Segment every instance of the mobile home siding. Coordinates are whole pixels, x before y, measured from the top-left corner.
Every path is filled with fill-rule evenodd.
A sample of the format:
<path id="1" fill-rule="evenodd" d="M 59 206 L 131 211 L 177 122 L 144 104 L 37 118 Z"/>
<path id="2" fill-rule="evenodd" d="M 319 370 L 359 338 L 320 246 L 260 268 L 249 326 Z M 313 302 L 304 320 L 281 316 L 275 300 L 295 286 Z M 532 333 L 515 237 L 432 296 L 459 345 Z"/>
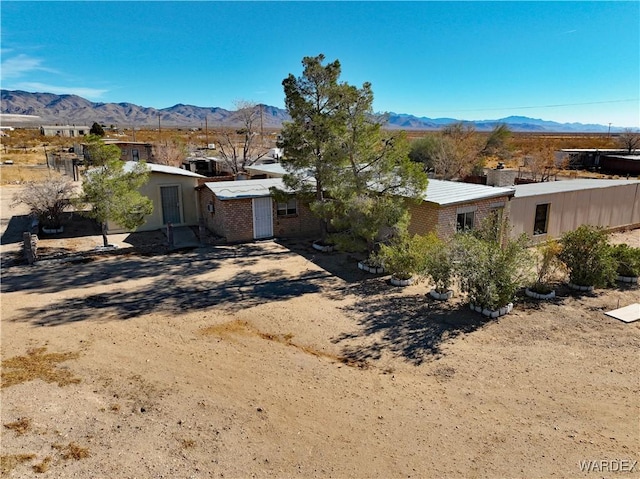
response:
<path id="1" fill-rule="evenodd" d="M 530 234 L 535 241 L 543 241 L 547 239 L 556 238 L 567 232 L 575 229 L 584 224 L 612 228 L 636 225 L 640 224 L 640 183 L 620 185 L 603 188 L 598 188 L 533 195 L 518 197 L 518 193 L 511 201 L 511 212 L 512 232 L 514 236 L 523 233 Z M 546 234 L 533 236 L 535 209 L 538 204 L 550 204 L 548 223 L 548 229 Z"/>

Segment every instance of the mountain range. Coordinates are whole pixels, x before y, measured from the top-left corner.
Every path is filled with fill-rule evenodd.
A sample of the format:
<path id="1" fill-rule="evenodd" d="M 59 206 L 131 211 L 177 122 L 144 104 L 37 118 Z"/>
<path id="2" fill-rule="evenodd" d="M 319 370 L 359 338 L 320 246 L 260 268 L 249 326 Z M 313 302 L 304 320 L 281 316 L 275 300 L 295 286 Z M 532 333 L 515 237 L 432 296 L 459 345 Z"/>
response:
<path id="1" fill-rule="evenodd" d="M 91 126 L 93 122 L 124 127 L 136 127 L 161 125 L 167 127 L 203 127 L 206 121 L 211 128 L 222 125 L 229 126 L 236 126 L 240 124 L 237 112 L 217 107 L 201 107 L 190 105 L 178 104 L 168 108 L 159 109 L 141 106 L 130 103 L 105 103 L 93 102 L 76 95 L 60 95 L 49 93 L 33 93 L 22 91 L 1 89 L 0 94 L 0 112 L 3 124 L 8 125 L 15 122 L 38 124 L 81 124 Z M 607 133 L 610 126 L 595 124 L 569 123 L 560 123 L 521 116 L 512 116 L 493 120 L 471 121 L 449 118 L 430 118 L 398 113 L 388 113 L 388 123 L 386 128 L 412 130 L 437 130 L 449 124 L 461 121 L 474 124 L 478 131 L 488 131 L 501 123 L 506 123 L 513 132 Z M 262 104 L 262 125 L 266 128 L 278 128 L 290 118 L 286 110 Z M 623 128 L 611 127 L 611 132 L 620 132 Z M 16 115 L 29 115 L 22 118 Z"/>

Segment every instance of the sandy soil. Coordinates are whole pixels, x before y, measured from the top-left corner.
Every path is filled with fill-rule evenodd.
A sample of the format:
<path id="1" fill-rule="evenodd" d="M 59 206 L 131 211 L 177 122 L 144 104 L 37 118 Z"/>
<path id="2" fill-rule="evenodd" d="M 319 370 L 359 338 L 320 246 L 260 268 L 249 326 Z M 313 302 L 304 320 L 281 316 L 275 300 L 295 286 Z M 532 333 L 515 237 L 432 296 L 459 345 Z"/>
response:
<path id="1" fill-rule="evenodd" d="M 37 378 L 12 384 L 3 376 L 1 421 L 3 466 L 21 453 L 23 462 L 4 474 L 8 477 L 107 478 L 314 477 L 638 477 L 639 465 L 631 472 L 582 472 L 579 461 L 610 461 L 613 466 L 640 459 L 639 371 L 640 323 L 625 324 L 604 315 L 604 311 L 640 301 L 639 288 L 622 287 L 578 296 L 561 287 L 557 300 L 541 303 L 520 299 L 511 315 L 487 322 L 467 308 L 461 297 L 445 305 L 428 299 L 426 283 L 403 288 L 390 287 L 385 276 L 374 277 L 358 270 L 355 257 L 343 254 L 317 255 L 306 240 L 281 243 L 267 242 L 231 247 L 219 246 L 169 254 L 125 254 L 43 262 L 34 266 L 8 265 L 2 271 L 1 349 L 4 375 L 24 365 L 21 378 Z M 640 246 L 640 231 L 617 234 L 615 240 Z M 74 248 L 89 248 L 97 239 L 86 235 Z"/>

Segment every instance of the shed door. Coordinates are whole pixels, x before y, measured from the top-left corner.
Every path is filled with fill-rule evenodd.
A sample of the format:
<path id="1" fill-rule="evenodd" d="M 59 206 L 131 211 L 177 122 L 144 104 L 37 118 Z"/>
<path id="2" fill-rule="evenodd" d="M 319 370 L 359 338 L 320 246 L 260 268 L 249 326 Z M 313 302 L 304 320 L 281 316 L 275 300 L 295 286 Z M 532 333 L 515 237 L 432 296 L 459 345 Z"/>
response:
<path id="1" fill-rule="evenodd" d="M 272 199 L 269 197 L 265 198 L 253 198 L 253 219 L 254 239 L 269 238 L 273 236 L 273 220 Z"/>
<path id="2" fill-rule="evenodd" d="M 162 212 L 163 220 L 163 224 L 173 223 L 174 224 L 181 224 L 180 195 L 180 191 L 179 186 L 160 186 L 161 196 Z"/>

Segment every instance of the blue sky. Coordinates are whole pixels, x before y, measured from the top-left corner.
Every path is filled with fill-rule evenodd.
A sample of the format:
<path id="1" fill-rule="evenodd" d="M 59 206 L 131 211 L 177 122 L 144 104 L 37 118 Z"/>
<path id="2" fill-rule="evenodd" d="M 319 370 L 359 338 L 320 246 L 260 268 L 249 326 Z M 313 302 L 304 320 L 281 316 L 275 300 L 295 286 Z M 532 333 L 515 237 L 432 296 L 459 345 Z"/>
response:
<path id="1" fill-rule="evenodd" d="M 342 80 L 355 85 L 372 82 L 375 110 L 426 116 L 478 120 L 520 115 L 562 122 L 598 123 L 640 128 L 640 2 L 190 2 L 18 2 L 1 1 L 1 88 L 56 93 L 73 93 L 97 102 L 128 102 L 161 109 L 179 103 L 234 109 L 234 101 L 243 100 L 284 107 L 282 80 L 290 73 L 301 75 L 301 58 L 324 53 L 328 61 L 339 59 L 342 65 Z"/>

